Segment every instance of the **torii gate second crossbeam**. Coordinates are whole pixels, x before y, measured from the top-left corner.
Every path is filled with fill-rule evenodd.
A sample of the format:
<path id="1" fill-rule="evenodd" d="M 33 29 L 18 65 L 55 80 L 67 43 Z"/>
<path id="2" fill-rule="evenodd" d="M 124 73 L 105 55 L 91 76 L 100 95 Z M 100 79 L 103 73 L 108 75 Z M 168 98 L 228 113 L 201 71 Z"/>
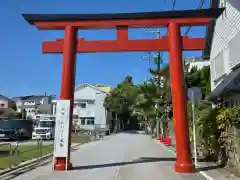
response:
<path id="1" fill-rule="evenodd" d="M 24 18 L 31 24 L 33 24 L 38 28 L 44 30 L 64 30 L 64 38 L 51 42 L 43 42 L 42 48 L 44 53 L 63 53 L 63 66 L 62 75 L 61 94 L 60 99 L 70 100 L 70 111 L 69 124 L 68 153 L 68 157 L 55 157 L 54 166 L 54 170 L 62 170 L 71 168 L 70 157 L 72 118 L 74 95 L 75 79 L 76 53 L 107 52 L 140 51 L 169 51 L 170 55 L 170 74 L 175 128 L 176 144 L 177 160 L 175 166 L 176 172 L 185 173 L 189 173 L 194 172 L 195 168 L 192 162 L 189 141 L 189 135 L 185 94 L 182 54 L 183 50 L 204 50 L 204 38 L 190 38 L 186 36 L 181 37 L 181 26 L 203 26 L 208 25 L 211 21 L 219 16 L 223 11 L 223 9 L 203 9 L 201 10 L 191 10 L 179 11 L 159 12 L 137 13 L 103 14 L 55 14 L 23 14 Z M 128 28 L 147 28 L 149 27 L 168 27 L 168 35 L 159 39 L 128 40 Z M 77 33 L 78 29 L 111 29 L 117 29 L 117 36 L 116 40 L 95 40 L 89 41 L 77 37 Z"/>

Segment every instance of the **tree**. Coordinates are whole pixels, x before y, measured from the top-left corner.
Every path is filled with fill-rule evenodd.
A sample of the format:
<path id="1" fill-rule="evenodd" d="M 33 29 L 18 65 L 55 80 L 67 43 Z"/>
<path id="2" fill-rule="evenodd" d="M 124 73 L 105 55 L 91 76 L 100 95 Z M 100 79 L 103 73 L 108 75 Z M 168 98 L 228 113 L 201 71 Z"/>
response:
<path id="1" fill-rule="evenodd" d="M 152 82 L 148 82 L 150 83 L 146 83 L 138 85 L 138 89 L 137 90 L 138 94 L 131 108 L 132 110 L 132 116 L 136 116 L 138 120 L 145 124 L 146 126 L 144 127 L 148 127 L 152 129 L 153 129 L 156 120 L 157 112 L 158 114 L 156 107 L 155 108 L 156 102 L 156 92 L 157 88 L 155 84 Z"/>
<path id="2" fill-rule="evenodd" d="M 17 106 L 15 102 L 13 102 L 11 109 L 14 109 L 12 110 L 17 111 Z"/>
<path id="3" fill-rule="evenodd" d="M 164 66 L 163 68 L 156 71 L 149 69 L 150 72 L 154 77 L 147 82 L 141 84 L 135 85 L 134 84 L 131 76 L 128 76 L 109 93 L 105 99 L 104 103 L 104 107 L 108 110 L 117 114 L 119 120 L 116 124 L 117 127 L 120 124 L 122 128 L 127 124 L 137 121 L 141 123 L 145 124 L 145 127 L 151 128 L 152 133 L 156 127 L 157 121 L 165 114 L 166 114 L 165 110 L 170 109 L 167 115 L 170 116 L 172 115 L 171 95 L 171 92 L 169 76 L 169 66 Z M 160 78 L 158 77 L 163 77 L 163 82 L 159 82 Z M 158 78 L 155 82 L 156 73 L 157 73 Z"/>
<path id="4" fill-rule="evenodd" d="M 202 90 L 204 100 L 205 99 L 206 99 L 208 95 L 211 91 L 210 71 L 210 67 L 205 67 L 199 70 L 198 71 L 197 67 L 194 67 L 190 70 L 191 71 L 186 73 L 185 80 L 187 88 L 194 87 L 200 87 Z"/>
<path id="5" fill-rule="evenodd" d="M 110 92 L 105 99 L 104 103 L 104 107 L 108 110 L 117 114 L 119 120 L 120 121 L 116 122 L 116 126 L 122 126 L 119 128 L 124 128 L 126 124 L 130 124 L 131 120 L 131 107 L 137 95 L 137 89 L 135 85 L 133 83 L 132 78 L 131 76 L 127 76 L 121 83 L 117 85 L 117 87 L 110 91 Z"/>
<path id="6" fill-rule="evenodd" d="M 11 109 L 7 109 L 2 115 L 4 117 L 14 118 L 18 118 L 19 116 L 19 114 L 17 112 L 10 108 Z"/>
<path id="7" fill-rule="evenodd" d="M 138 85 L 138 95 L 132 107 L 133 116 L 136 116 L 138 120 L 145 124 L 146 127 L 151 128 L 152 133 L 156 127 L 158 120 L 163 119 L 159 117 L 161 117 L 166 113 L 165 111 L 166 107 L 171 108 L 171 92 L 169 78 L 169 66 L 164 66 L 161 70 L 155 71 L 151 69 L 149 69 L 150 73 L 155 77 L 156 77 L 156 73 L 162 77 L 163 77 L 164 81 L 159 84 L 159 81 L 155 81 L 155 78 L 150 79 L 149 81 Z M 169 113 L 168 115 L 171 115 L 171 109 Z"/>

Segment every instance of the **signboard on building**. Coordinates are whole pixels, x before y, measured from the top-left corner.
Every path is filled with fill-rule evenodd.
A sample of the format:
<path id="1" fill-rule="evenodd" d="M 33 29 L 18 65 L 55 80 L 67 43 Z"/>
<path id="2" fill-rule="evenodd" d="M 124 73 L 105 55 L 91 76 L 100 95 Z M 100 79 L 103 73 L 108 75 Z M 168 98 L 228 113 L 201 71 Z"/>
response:
<path id="1" fill-rule="evenodd" d="M 57 100 L 56 113 L 56 120 L 55 129 L 54 148 L 54 157 L 67 157 L 68 155 L 68 150 L 69 132 L 69 127 L 70 109 L 70 100 L 59 100 L 58 102 Z"/>

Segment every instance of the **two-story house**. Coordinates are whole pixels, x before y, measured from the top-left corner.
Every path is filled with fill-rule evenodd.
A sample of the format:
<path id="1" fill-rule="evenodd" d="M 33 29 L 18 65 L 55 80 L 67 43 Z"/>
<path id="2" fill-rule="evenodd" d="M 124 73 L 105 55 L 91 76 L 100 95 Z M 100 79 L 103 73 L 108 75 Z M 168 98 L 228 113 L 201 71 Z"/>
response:
<path id="1" fill-rule="evenodd" d="M 17 97 L 12 98 L 12 100 L 16 102 L 17 110 L 18 112 L 22 112 L 24 110 L 26 113 L 26 117 L 32 117 L 32 118 L 36 116 L 36 114 L 42 113 L 45 114 L 51 114 L 52 112 L 52 100 L 56 99 L 54 95 L 49 95 L 48 97 L 45 93 L 45 95 L 33 95 Z"/>
<path id="2" fill-rule="evenodd" d="M 107 95 L 107 92 L 103 90 L 101 85 L 101 88 L 85 83 L 75 87 L 74 102 L 73 119 L 74 123 L 78 126 L 79 129 L 92 130 L 99 130 L 108 131 L 110 127 L 109 128 L 111 119 L 112 121 L 112 116 L 110 112 L 107 112 L 103 105 L 104 104 L 104 100 Z M 54 104 L 53 107 L 53 114 L 57 113 L 56 112 L 56 104 Z"/>
<path id="3" fill-rule="evenodd" d="M 212 24 L 207 28 L 205 49 L 204 52 L 204 58 L 210 59 L 211 79 L 211 89 L 212 91 L 209 99 L 216 102 L 220 102 L 227 106 L 231 106 L 240 105 L 240 66 L 240 55 L 239 51 L 240 41 L 240 5 L 239 0 L 211 0 L 211 4 L 212 8 L 225 7 L 225 10 L 219 18 L 212 22 Z"/>

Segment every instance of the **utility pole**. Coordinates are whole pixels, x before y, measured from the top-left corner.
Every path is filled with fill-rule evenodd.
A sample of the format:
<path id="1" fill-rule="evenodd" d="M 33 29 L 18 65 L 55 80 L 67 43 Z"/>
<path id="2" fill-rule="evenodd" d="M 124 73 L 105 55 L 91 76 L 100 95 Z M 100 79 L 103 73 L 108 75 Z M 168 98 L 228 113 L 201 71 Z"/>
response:
<path id="1" fill-rule="evenodd" d="M 161 67 L 161 56 L 160 52 L 157 52 L 156 61 L 157 69 L 156 73 L 157 71 L 157 94 L 161 95 L 160 94 L 160 87 L 161 83 L 160 85 L 161 79 L 160 71 Z M 161 129 L 160 133 L 163 134 L 163 124 L 161 124 L 160 119 L 159 113 L 157 113 L 157 129 L 158 133 L 157 135 L 159 138 L 159 131 L 160 129 L 158 128 L 162 128 Z M 160 39 L 161 37 L 160 30 L 158 30 L 157 33 L 157 38 Z M 157 103 L 156 106 L 157 109 L 159 109 L 159 103 Z"/>
<path id="2" fill-rule="evenodd" d="M 155 78 L 157 86 L 157 94 L 160 94 L 161 82 L 161 77 L 160 72 L 162 60 L 162 54 L 161 52 L 157 52 L 153 58 L 155 60 L 156 68 L 156 74 Z M 152 28 L 150 29 L 144 29 L 145 33 L 146 32 L 156 33 L 157 37 L 157 39 L 160 39 L 161 37 L 161 33 L 160 28 Z M 165 133 L 163 131 L 163 124 L 159 124 L 161 123 L 160 121 L 160 117 L 158 112 L 156 117 L 157 119 L 157 134 L 158 138 L 159 136 L 160 126 L 161 128 L 161 133 L 160 131 L 161 134 Z M 159 109 L 159 103 L 156 103 L 156 109 Z M 150 58 L 151 54 L 149 52 L 149 60 L 152 59 Z M 146 56 L 145 59 L 147 59 Z"/>
<path id="3" fill-rule="evenodd" d="M 158 93 L 160 89 L 160 85 L 161 77 L 159 71 L 160 73 L 160 67 L 161 69 L 160 65 L 161 67 L 161 56 L 160 52 L 157 52 L 157 57 L 156 61 L 157 67 L 157 79 L 158 91 Z M 157 31 L 157 38 L 160 39 L 161 38 L 160 35 L 160 31 Z"/>
<path id="4" fill-rule="evenodd" d="M 148 60 L 148 70 L 150 67 L 151 55 L 151 51 L 150 53 L 149 51 L 147 56 L 142 55 L 141 59 L 146 60 Z M 146 82 L 150 81 L 149 80 L 148 73 L 149 73 L 148 71 L 146 78 Z"/>

